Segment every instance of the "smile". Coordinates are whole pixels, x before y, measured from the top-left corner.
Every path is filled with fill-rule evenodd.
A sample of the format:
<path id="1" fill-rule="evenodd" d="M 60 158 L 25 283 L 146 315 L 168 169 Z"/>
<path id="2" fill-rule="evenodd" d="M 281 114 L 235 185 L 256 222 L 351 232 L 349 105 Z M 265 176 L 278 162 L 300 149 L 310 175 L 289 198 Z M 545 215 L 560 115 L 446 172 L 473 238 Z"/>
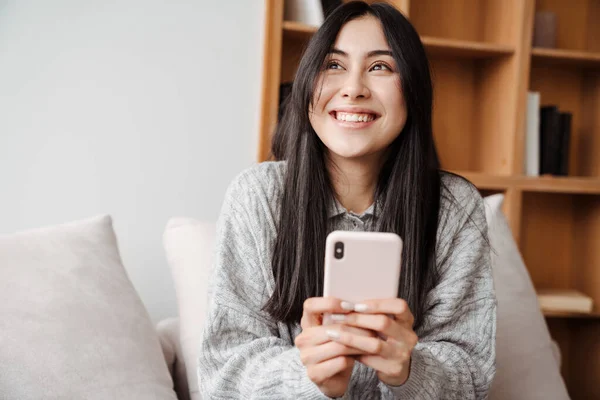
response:
<path id="1" fill-rule="evenodd" d="M 369 113 L 355 113 L 336 111 L 332 111 L 330 114 L 332 118 L 336 121 L 338 125 L 345 127 L 358 128 L 363 128 L 368 126 L 372 124 L 378 117 L 378 115 Z"/>
<path id="2" fill-rule="evenodd" d="M 356 122 L 369 122 L 375 119 L 375 114 L 359 113 L 336 112 L 334 112 L 336 119 L 341 121 Z"/>

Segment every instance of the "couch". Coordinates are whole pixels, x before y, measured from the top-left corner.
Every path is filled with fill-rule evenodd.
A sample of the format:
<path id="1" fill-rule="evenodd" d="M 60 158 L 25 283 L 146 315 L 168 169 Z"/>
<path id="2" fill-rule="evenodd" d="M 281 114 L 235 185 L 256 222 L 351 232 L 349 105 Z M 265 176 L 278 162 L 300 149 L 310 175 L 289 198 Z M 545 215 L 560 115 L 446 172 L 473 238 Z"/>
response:
<path id="1" fill-rule="evenodd" d="M 0 237 L 0 333 L 0 363 L 0 398 L 34 399 L 39 398 L 126 399 L 201 399 L 196 374 L 196 362 L 204 316 L 209 300 L 206 295 L 216 226 L 189 218 L 174 218 L 169 221 L 163 235 L 164 248 L 176 287 L 179 315 L 152 325 L 121 264 L 110 217 L 101 216 L 87 220 Z M 498 301 L 497 338 L 497 373 L 490 395 L 493 400 L 569 399 L 559 371 L 561 353 L 550 337 L 544 318 L 540 311 L 531 281 L 501 210 L 502 195 L 485 197 L 490 241 L 492 248 L 492 265 Z"/>

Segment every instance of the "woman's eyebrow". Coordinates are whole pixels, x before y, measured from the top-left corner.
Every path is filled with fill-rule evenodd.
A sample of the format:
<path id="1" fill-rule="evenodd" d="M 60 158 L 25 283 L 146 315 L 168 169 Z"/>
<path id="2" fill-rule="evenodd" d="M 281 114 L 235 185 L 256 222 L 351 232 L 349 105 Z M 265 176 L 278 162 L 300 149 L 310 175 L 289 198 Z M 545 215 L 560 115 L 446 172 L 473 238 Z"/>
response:
<path id="1" fill-rule="evenodd" d="M 388 50 L 373 50 L 367 53 L 367 58 L 370 58 L 376 56 L 381 56 L 383 55 L 393 57 L 392 52 Z M 347 57 L 349 53 L 347 53 L 342 50 L 336 48 L 332 48 L 329 52 L 329 54 L 335 54 Z"/>
<path id="2" fill-rule="evenodd" d="M 347 53 L 341 50 L 336 48 L 332 48 L 329 52 L 328 54 L 335 54 L 348 57 L 347 56 L 349 55 Z"/>
<path id="3" fill-rule="evenodd" d="M 381 56 L 383 55 L 393 57 L 392 52 L 388 50 L 374 50 L 367 53 L 367 58 L 373 57 L 376 56 Z"/>

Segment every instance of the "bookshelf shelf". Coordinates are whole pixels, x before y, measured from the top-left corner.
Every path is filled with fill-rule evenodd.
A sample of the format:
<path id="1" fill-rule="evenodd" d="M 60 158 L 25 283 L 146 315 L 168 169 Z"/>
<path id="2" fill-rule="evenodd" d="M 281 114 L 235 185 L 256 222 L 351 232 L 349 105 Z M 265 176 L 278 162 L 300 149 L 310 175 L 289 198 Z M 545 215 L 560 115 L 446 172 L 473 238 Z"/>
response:
<path id="1" fill-rule="evenodd" d="M 477 59 L 478 58 L 485 58 L 509 56 L 515 52 L 514 46 L 471 41 L 424 36 L 421 38 L 427 52 L 431 55 L 443 55 Z"/>
<path id="2" fill-rule="evenodd" d="M 292 21 L 283 21 L 283 26 L 282 24 L 284 34 L 297 37 L 302 38 L 308 39 L 317 31 L 318 27 L 298 22 Z"/>
<path id="3" fill-rule="evenodd" d="M 600 67 L 600 52 L 590 52 L 559 49 L 533 48 L 531 53 L 533 62 L 559 64 L 586 67 Z"/>
<path id="4" fill-rule="evenodd" d="M 506 176 L 489 174 L 483 173 L 460 171 L 455 171 L 451 171 L 452 172 L 459 175 L 464 177 L 474 184 L 477 188 L 485 190 L 505 190 L 514 185 L 515 179 L 511 176 Z"/>
<path id="5" fill-rule="evenodd" d="M 421 38 L 424 45 L 429 54 L 434 55 L 442 55 L 469 58 L 486 58 L 507 56 L 512 54 L 516 51 L 513 46 L 490 43 L 425 36 Z M 295 38 L 308 40 L 316 31 L 318 27 L 313 26 L 293 21 L 283 21 L 283 30 L 284 34 Z"/>
<path id="6" fill-rule="evenodd" d="M 600 178 L 568 177 L 542 176 L 540 177 L 522 177 L 515 180 L 516 183 L 519 188 L 524 191 L 537 192 L 552 192 L 559 193 L 582 194 L 600 194 Z"/>
<path id="7" fill-rule="evenodd" d="M 574 2 L 557 0 L 385 0 L 405 13 L 419 33 L 430 60 L 434 90 L 433 129 L 442 168 L 458 174 L 473 182 L 484 195 L 501 192 L 506 194 L 503 207 L 535 288 L 554 288 L 575 289 L 591 297 L 596 307 L 591 314 L 544 312 L 551 335 L 558 343 L 563 357 L 562 373 L 572 399 L 600 398 L 600 363 L 590 363 L 590 359 L 600 359 L 600 185 L 600 30 L 600 0 L 582 0 Z M 284 20 L 284 0 L 266 0 L 265 52 L 258 161 L 265 161 L 269 156 L 271 135 L 276 125 L 281 84 L 293 81 L 303 50 L 318 27 Z M 539 106 L 556 105 L 560 111 L 572 114 L 568 159 L 568 176 L 524 176 L 527 133 L 524 128 L 527 114 L 528 91 L 540 92 Z M 557 49 L 531 47 L 536 11 L 553 11 L 559 20 L 556 41 Z"/>
<path id="8" fill-rule="evenodd" d="M 451 170 L 450 172 L 463 176 L 474 184 L 480 189 L 489 190 L 502 190 L 515 189 L 525 192 L 560 193 L 567 194 L 581 194 L 600 195 L 600 178 L 547 176 L 533 177 L 513 175 L 496 175 L 492 174 Z"/>
<path id="9" fill-rule="evenodd" d="M 565 312 L 561 311 L 555 311 L 543 310 L 543 315 L 547 318 L 561 318 L 584 319 L 600 319 L 600 311 L 595 310 L 590 313 Z"/>

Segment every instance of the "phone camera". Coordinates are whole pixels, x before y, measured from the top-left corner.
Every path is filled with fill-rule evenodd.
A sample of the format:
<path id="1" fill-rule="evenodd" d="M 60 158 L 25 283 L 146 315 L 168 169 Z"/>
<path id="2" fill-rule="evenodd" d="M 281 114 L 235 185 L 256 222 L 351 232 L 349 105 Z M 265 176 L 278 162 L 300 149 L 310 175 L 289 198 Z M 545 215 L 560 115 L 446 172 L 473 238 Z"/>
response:
<path id="1" fill-rule="evenodd" d="M 342 242 L 336 242 L 334 248 L 334 257 L 337 259 L 342 259 L 344 255 L 344 243 Z"/>

